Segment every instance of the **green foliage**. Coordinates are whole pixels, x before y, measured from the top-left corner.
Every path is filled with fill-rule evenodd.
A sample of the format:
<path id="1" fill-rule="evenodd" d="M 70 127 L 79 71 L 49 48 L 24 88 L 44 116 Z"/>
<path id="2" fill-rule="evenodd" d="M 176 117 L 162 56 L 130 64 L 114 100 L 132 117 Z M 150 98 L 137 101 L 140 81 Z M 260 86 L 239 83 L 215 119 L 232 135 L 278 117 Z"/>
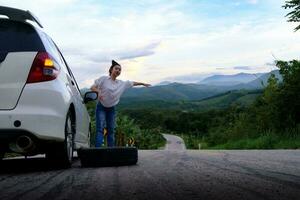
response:
<path id="1" fill-rule="evenodd" d="M 204 98 L 221 93 L 229 89 L 220 87 L 194 84 L 190 84 L 172 83 L 172 84 L 147 88 L 132 88 L 126 91 L 122 96 L 121 103 L 124 104 L 124 99 L 136 102 L 147 101 L 153 101 L 157 100 L 168 101 L 195 100 Z"/>
<path id="2" fill-rule="evenodd" d="M 90 142 L 91 146 L 94 146 L 95 144 L 95 140 L 96 134 L 95 136 L 96 131 L 95 116 L 96 101 L 91 101 L 86 104 L 86 107 L 88 111 L 89 115 L 91 119 L 91 131 Z"/>
<path id="3" fill-rule="evenodd" d="M 287 132 L 284 134 L 277 134 L 270 132 L 268 132 L 256 138 L 241 138 L 240 140 L 234 141 L 230 141 L 226 143 L 217 145 L 212 147 L 208 147 L 208 148 L 213 149 L 299 149 L 300 145 L 300 135 L 298 134 L 297 134 L 293 136 L 288 136 L 289 132 Z"/>
<path id="4" fill-rule="evenodd" d="M 131 119 L 127 116 L 123 115 L 119 115 L 117 118 L 116 137 L 117 142 L 120 146 L 124 146 L 124 143 L 126 146 L 130 145 L 129 143 L 129 139 L 133 139 L 134 143 L 133 145 L 140 149 L 157 149 L 165 145 L 165 140 L 162 135 L 160 129 L 140 129 L 138 125 L 136 124 L 135 123 L 133 119 Z M 125 141 L 119 141 L 123 139 Z"/>
<path id="5" fill-rule="evenodd" d="M 158 149 L 164 147 L 166 143 L 166 141 L 165 139 L 159 131 L 160 130 L 154 129 L 144 129 L 146 130 L 142 130 L 139 134 L 135 135 L 136 145 L 139 149 Z"/>
<path id="6" fill-rule="evenodd" d="M 269 133 L 271 134 L 265 134 L 257 138 L 252 139 L 246 138 L 242 138 L 239 140 L 227 142 L 227 143 L 215 146 L 214 148 L 217 149 L 273 149 L 278 141 L 279 143 L 279 137 L 276 135 Z"/>
<path id="7" fill-rule="evenodd" d="M 278 106 L 277 102 L 279 92 L 278 79 L 274 76 L 276 75 L 271 75 L 268 81 L 268 84 L 264 91 L 262 96 L 258 98 L 252 110 L 256 115 L 256 120 L 254 121 L 257 125 L 259 131 L 266 131 L 269 129 L 276 129 L 278 125 Z"/>
<path id="8" fill-rule="evenodd" d="M 178 135 L 180 137 L 184 140 L 185 145 L 187 149 L 203 149 L 207 148 L 207 144 L 204 142 L 203 137 L 202 137 L 199 135 L 182 134 Z"/>
<path id="9" fill-rule="evenodd" d="M 199 100 L 174 100 L 170 101 L 164 100 L 137 100 L 133 98 L 123 98 L 118 106 L 118 110 L 123 111 L 138 110 L 138 108 L 141 113 L 143 110 L 152 111 L 158 111 L 159 114 L 163 110 L 169 112 L 170 110 L 173 111 L 183 110 L 186 111 L 206 111 L 214 109 L 221 109 L 229 107 L 230 105 L 239 104 L 245 106 L 250 105 L 255 99 L 258 96 L 262 93 L 262 90 L 233 90 L 235 91 L 230 91 Z M 197 91 L 194 92 L 197 93 Z"/>
<path id="10" fill-rule="evenodd" d="M 188 149 L 296 149 L 300 147 L 300 138 L 299 131 L 294 129 L 295 130 L 288 130 L 284 133 L 279 134 L 269 131 L 263 133 L 256 137 L 251 138 L 243 136 L 234 140 L 221 140 L 224 135 L 220 134 L 216 134 L 212 141 L 214 142 L 213 145 L 208 143 L 209 142 L 202 137 L 198 137 L 195 135 L 183 134 L 177 135 L 183 138 Z"/>
<path id="11" fill-rule="evenodd" d="M 134 123 L 134 120 L 130 119 L 126 116 L 122 116 L 118 115 L 116 121 L 116 133 L 115 135 L 117 146 L 124 146 L 133 145 L 129 143 L 131 138 L 134 142 L 135 140 L 135 136 L 139 134 L 141 131 L 139 127 Z"/>
<path id="12" fill-rule="evenodd" d="M 281 129 L 291 128 L 292 127 L 296 127 L 300 122 L 300 92 L 299 94 L 300 88 L 300 61 L 296 60 L 285 62 L 287 61 L 277 61 L 276 64 L 279 68 L 281 73 L 283 77 L 283 81 L 282 85 L 280 85 L 277 103 L 278 107 L 278 111 L 280 126 Z"/>
<path id="13" fill-rule="evenodd" d="M 124 114 L 118 112 L 116 122 L 116 132 L 115 136 L 116 142 L 118 146 L 127 146 L 132 145 L 138 147 L 140 149 L 156 149 L 160 148 L 164 146 L 166 142 L 161 133 L 161 130 L 158 128 L 149 127 L 145 129 L 141 129 L 132 118 L 130 118 Z M 91 102 L 87 104 L 87 109 L 90 115 L 91 119 L 91 145 L 94 146 L 95 144 L 95 137 L 96 129 L 95 114 L 96 102 Z M 134 143 L 132 144 L 130 142 L 131 139 Z M 145 112 L 141 114 L 146 114 Z"/>
<path id="14" fill-rule="evenodd" d="M 251 104 L 260 93 L 261 95 L 261 90 L 255 90 L 251 91 L 243 90 L 240 90 L 236 91 L 229 91 L 220 95 L 219 95 L 198 101 L 193 101 L 194 106 L 194 110 L 201 110 L 222 109 L 230 107 L 228 106 L 237 105 L 241 105 L 246 106 Z M 195 108 L 199 107 L 199 109 Z"/>
<path id="15" fill-rule="evenodd" d="M 150 109 L 152 110 L 146 109 L 127 109 L 121 110 L 120 108 L 120 114 L 122 115 L 126 115 L 135 120 L 136 123 L 140 125 L 143 129 L 159 129 L 162 121 L 163 121 L 163 112 L 155 109 Z"/>
<path id="16" fill-rule="evenodd" d="M 300 22 L 300 1 L 298 0 L 286 0 L 284 5 L 283 6 L 284 9 L 294 9 L 285 16 L 288 17 L 288 22 Z M 295 29 L 295 31 L 299 30 L 300 29 L 300 25 L 298 25 Z"/>

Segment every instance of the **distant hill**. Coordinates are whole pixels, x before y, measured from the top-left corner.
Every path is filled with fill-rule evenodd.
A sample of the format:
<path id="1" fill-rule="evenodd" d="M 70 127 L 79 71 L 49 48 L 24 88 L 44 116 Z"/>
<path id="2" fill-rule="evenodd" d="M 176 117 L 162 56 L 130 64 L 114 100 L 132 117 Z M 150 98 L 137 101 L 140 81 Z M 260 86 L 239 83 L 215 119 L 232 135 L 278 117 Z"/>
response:
<path id="1" fill-rule="evenodd" d="M 137 102 L 142 102 L 149 101 L 158 103 L 158 101 L 161 105 L 168 106 L 166 102 L 189 101 L 198 100 L 196 101 L 204 100 L 211 97 L 225 93 L 229 91 L 246 89 L 244 90 L 251 90 L 260 89 L 267 85 L 267 80 L 273 72 L 277 78 L 281 81 L 282 79 L 277 69 L 269 73 L 260 74 L 260 73 L 253 74 L 241 73 L 233 75 L 214 75 L 207 78 L 200 82 L 203 84 L 189 84 L 165 82 L 161 83 L 163 85 L 156 85 L 148 88 L 142 87 L 137 87 L 131 88 L 125 91 L 121 98 L 121 102 L 131 102 L 137 104 Z M 84 88 L 80 92 L 85 92 L 90 89 Z"/>
<path id="2" fill-rule="evenodd" d="M 267 82 L 269 78 L 272 75 L 270 74 L 274 74 L 277 79 L 281 82 L 282 81 L 282 77 L 279 72 L 279 70 L 275 70 L 273 71 L 272 71 L 261 76 L 259 78 L 248 83 L 247 84 L 247 85 L 252 87 L 253 88 L 262 88 L 266 86 L 267 86 Z"/>
<path id="3" fill-rule="evenodd" d="M 230 91 L 220 94 L 216 95 L 200 100 L 192 100 L 187 101 L 181 100 L 176 101 L 158 100 L 144 100 L 144 101 L 127 98 L 123 98 L 118 105 L 118 109 L 122 110 L 131 109 L 148 109 L 171 110 L 194 111 L 205 111 L 213 109 L 223 109 L 235 104 L 244 105 L 248 105 L 252 103 L 258 96 L 262 94 L 262 90 L 254 90 L 250 91 L 244 90 L 239 90 L 235 91 Z"/>
<path id="4" fill-rule="evenodd" d="M 262 94 L 262 90 L 237 90 L 235 91 L 230 91 L 211 97 L 198 101 L 193 101 L 193 106 L 194 104 L 197 109 L 205 110 L 216 109 L 222 109 L 234 104 L 244 105 L 248 105 L 252 103 L 258 96 Z"/>
<path id="5" fill-rule="evenodd" d="M 279 82 L 283 81 L 282 80 L 282 77 L 279 72 L 279 70 L 273 70 L 272 72 L 266 73 L 262 75 L 256 79 L 247 83 L 239 84 L 234 86 L 230 88 L 231 90 L 236 89 L 260 89 L 265 87 L 266 85 L 267 87 L 267 82 L 272 73 L 273 74 L 274 74 L 277 79 L 278 77 Z"/>
<path id="6" fill-rule="evenodd" d="M 170 101 L 183 100 L 198 100 L 218 94 L 228 90 L 226 88 L 218 86 L 211 86 L 205 85 L 191 84 L 171 83 L 173 84 L 159 86 L 155 86 L 147 88 L 132 88 L 128 90 L 123 94 L 122 98 L 129 98 L 137 100 L 166 100 Z"/>
<path id="7" fill-rule="evenodd" d="M 155 85 L 157 86 L 164 85 L 168 85 L 174 83 L 170 81 L 163 81 Z"/>
<path id="8" fill-rule="evenodd" d="M 220 86 L 231 86 L 239 84 L 246 83 L 256 80 L 259 77 L 263 75 L 263 73 L 250 74 L 248 73 L 237 73 L 239 74 L 229 75 L 214 75 L 207 78 L 199 82 L 198 83 L 198 84 L 202 84 Z"/>
<path id="9" fill-rule="evenodd" d="M 172 83 L 165 85 L 160 85 L 147 88 L 142 87 L 140 88 L 132 88 L 126 91 L 122 97 L 122 99 L 130 99 L 136 101 L 163 100 L 164 101 L 192 100 L 200 100 L 229 91 L 235 90 L 239 90 L 243 89 L 250 90 L 260 89 L 267 85 L 267 80 L 273 72 L 277 78 L 281 81 L 282 79 L 277 69 L 269 73 L 259 73 L 253 74 L 241 73 L 233 75 L 215 75 L 207 78 L 200 82 L 203 84 L 194 84 Z"/>

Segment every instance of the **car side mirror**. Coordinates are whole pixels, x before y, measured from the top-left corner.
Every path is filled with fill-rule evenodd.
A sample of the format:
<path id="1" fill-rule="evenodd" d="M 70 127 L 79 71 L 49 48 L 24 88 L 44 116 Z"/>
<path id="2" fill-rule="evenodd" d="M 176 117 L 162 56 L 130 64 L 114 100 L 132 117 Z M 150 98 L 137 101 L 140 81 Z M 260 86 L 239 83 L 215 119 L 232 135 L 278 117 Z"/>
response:
<path id="1" fill-rule="evenodd" d="M 86 103 L 90 101 L 96 100 L 98 97 L 98 93 L 93 91 L 88 91 L 90 92 L 86 92 L 84 96 L 84 103 Z"/>

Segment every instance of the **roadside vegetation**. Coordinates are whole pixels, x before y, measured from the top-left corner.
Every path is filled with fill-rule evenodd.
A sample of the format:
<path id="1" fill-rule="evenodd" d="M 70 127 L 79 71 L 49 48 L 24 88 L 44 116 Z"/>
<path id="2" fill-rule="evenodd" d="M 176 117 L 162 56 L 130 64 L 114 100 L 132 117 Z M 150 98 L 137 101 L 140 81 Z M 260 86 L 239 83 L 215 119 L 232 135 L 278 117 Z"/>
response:
<path id="1" fill-rule="evenodd" d="M 161 130 L 156 128 L 142 128 L 136 123 L 134 119 L 120 113 L 117 113 L 117 117 L 115 134 L 116 144 L 118 146 L 134 146 L 140 149 L 157 149 L 161 148 L 165 146 L 166 142 L 165 138 L 161 135 Z M 95 112 L 96 102 L 90 102 L 87 106 L 91 119 L 91 145 L 94 146 L 95 144 L 95 135 L 96 131 L 95 116 Z M 106 140 L 105 143 L 106 145 Z"/>

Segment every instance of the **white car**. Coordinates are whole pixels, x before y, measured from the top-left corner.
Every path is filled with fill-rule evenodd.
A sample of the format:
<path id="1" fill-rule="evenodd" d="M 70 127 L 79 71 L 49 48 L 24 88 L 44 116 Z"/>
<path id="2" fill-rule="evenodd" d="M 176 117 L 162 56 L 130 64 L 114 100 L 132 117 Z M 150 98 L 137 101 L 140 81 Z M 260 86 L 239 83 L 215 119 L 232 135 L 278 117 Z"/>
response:
<path id="1" fill-rule="evenodd" d="M 97 99 L 97 93 L 93 92 L 88 92 L 82 97 L 75 79 L 69 67 L 60 51 L 53 41 L 42 29 L 41 23 L 30 12 L 12 8 L 0 6 L 0 16 L 7 16 L 0 19 L 0 161 L 6 152 L 16 152 L 25 155 L 32 155 L 45 153 L 47 158 L 56 162 L 58 161 L 65 166 L 70 166 L 72 161 L 74 148 L 89 147 L 90 143 L 90 118 L 85 105 L 86 102 Z"/>

